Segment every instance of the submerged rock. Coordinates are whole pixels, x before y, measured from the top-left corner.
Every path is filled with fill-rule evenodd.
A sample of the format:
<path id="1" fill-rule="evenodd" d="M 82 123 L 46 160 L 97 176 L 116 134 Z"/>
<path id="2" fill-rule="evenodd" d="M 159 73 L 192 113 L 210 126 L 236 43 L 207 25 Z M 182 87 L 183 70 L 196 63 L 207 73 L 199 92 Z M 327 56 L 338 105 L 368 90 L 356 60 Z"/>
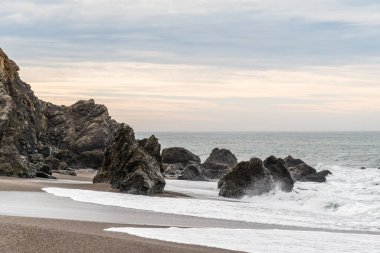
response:
<path id="1" fill-rule="evenodd" d="M 263 166 L 263 162 L 258 158 L 253 158 L 248 162 L 241 162 L 235 166 L 231 172 L 226 175 L 219 181 L 218 186 L 220 188 L 219 195 L 224 197 L 233 198 L 240 198 L 246 195 L 250 196 L 259 195 L 268 192 L 274 188 L 275 184 L 272 176 L 268 170 Z"/>
<path id="2" fill-rule="evenodd" d="M 333 174 L 328 170 L 324 170 L 319 172 L 311 174 L 310 174 L 301 178 L 300 181 L 305 182 L 316 182 L 321 183 L 326 182 L 326 178 L 327 176 Z"/>
<path id="3" fill-rule="evenodd" d="M 145 139 L 141 141 L 136 141 L 133 129 L 127 125 L 123 124 L 116 134 L 113 143 L 106 149 L 105 158 L 102 167 L 94 179 L 94 183 L 107 182 L 111 184 L 112 188 L 117 189 L 123 192 L 134 194 L 148 195 L 152 195 L 163 192 L 165 185 L 165 181 L 161 173 L 161 163 L 157 156 L 160 149 L 160 145 L 157 140 L 153 135 L 149 139 Z"/>

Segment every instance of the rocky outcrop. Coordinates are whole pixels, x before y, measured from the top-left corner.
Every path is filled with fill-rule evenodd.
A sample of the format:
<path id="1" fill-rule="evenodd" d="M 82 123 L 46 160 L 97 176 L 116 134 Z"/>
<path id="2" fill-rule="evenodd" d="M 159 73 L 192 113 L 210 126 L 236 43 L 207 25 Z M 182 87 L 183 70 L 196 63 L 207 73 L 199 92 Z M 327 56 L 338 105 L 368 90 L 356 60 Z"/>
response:
<path id="1" fill-rule="evenodd" d="M 163 192 L 165 184 L 165 181 L 161 173 L 160 148 L 158 141 L 154 136 L 140 141 L 136 140 L 133 129 L 127 125 L 123 124 L 117 132 L 111 145 L 106 149 L 104 161 L 101 169 L 94 179 L 94 183 L 105 182 L 110 183 L 112 187 L 126 193 L 146 195 L 151 195 Z"/>
<path id="2" fill-rule="evenodd" d="M 182 180 L 201 181 L 207 181 L 203 168 L 197 163 L 189 163 L 183 170 L 181 174 L 178 177 L 178 179 Z"/>
<path id="3" fill-rule="evenodd" d="M 111 143 L 115 131 L 118 127 L 118 123 L 111 119 L 105 106 L 95 104 L 94 100 L 80 101 L 69 107 L 56 105 L 39 100 L 34 94 L 30 86 L 22 81 L 18 74 L 19 68 L 0 48 L 0 175 L 27 177 L 35 177 L 41 166 L 35 166 L 36 162 L 30 159 L 36 154 L 42 154 L 42 159 L 37 163 L 50 165 L 47 159 L 51 157 L 67 162 L 71 168 L 96 168 L 101 166 L 105 147 Z"/>
<path id="4" fill-rule="evenodd" d="M 194 168 L 190 169 L 183 177 L 181 176 L 188 165 L 199 165 L 201 161 L 199 157 L 188 150 L 184 148 L 180 147 L 169 147 L 171 148 L 166 148 L 162 150 L 161 158 L 163 165 L 163 173 L 166 178 L 176 179 L 191 180 L 192 176 L 187 177 L 194 172 L 195 172 Z M 198 172 L 203 172 L 203 170 L 198 170 Z M 188 178 L 190 179 L 184 179 Z M 198 177 L 193 177 L 196 178 Z"/>
<path id="5" fill-rule="evenodd" d="M 303 161 L 299 159 L 296 159 L 291 156 L 289 156 L 284 159 L 284 163 L 291 175 L 293 179 L 293 181 L 312 182 L 317 182 L 321 183 L 326 182 L 326 177 L 331 174 L 332 174 L 330 171 L 326 170 L 320 172 L 316 172 L 318 171 L 312 167 L 308 165 Z"/>
<path id="6" fill-rule="evenodd" d="M 300 159 L 296 159 L 291 156 L 289 156 L 284 159 L 285 168 L 286 167 L 287 168 L 291 175 L 294 181 L 300 181 L 302 177 L 312 174 L 316 173 L 317 172 L 316 169 L 313 168 Z"/>
<path id="7" fill-rule="evenodd" d="M 327 170 L 325 170 L 305 176 L 303 176 L 300 180 L 300 181 L 305 182 L 314 182 L 321 183 L 326 182 L 326 178 L 327 176 L 332 174 L 331 171 Z"/>
<path id="8" fill-rule="evenodd" d="M 219 195 L 224 197 L 233 198 L 240 198 L 246 195 L 250 196 L 259 195 L 268 192 L 274 188 L 275 186 L 274 180 L 268 169 L 264 167 L 262 160 L 258 158 L 252 158 L 249 162 L 245 161 L 238 164 L 233 168 L 231 172 L 224 176 L 218 183 L 218 187 L 220 188 Z"/>
<path id="9" fill-rule="evenodd" d="M 163 163 L 172 164 L 180 163 L 184 165 L 188 164 L 189 162 L 193 162 L 200 163 L 201 161 L 199 157 L 188 150 L 184 148 L 180 147 L 172 147 L 170 148 L 166 148 L 162 150 L 161 158 Z"/>
<path id="10" fill-rule="evenodd" d="M 205 176 L 210 179 L 219 179 L 221 178 L 233 169 L 238 163 L 236 156 L 230 151 L 226 149 L 222 149 L 216 148 L 214 149 L 213 149 L 210 155 L 202 165 L 202 169 L 203 168 L 205 172 Z"/>
<path id="11" fill-rule="evenodd" d="M 269 156 L 264 162 L 264 166 L 268 169 L 270 173 L 273 177 L 274 181 L 279 188 L 283 191 L 287 192 L 291 192 L 293 188 L 294 184 L 294 182 L 289 172 L 285 166 L 285 164 L 284 160 L 280 158 L 276 158 L 275 156 Z"/>

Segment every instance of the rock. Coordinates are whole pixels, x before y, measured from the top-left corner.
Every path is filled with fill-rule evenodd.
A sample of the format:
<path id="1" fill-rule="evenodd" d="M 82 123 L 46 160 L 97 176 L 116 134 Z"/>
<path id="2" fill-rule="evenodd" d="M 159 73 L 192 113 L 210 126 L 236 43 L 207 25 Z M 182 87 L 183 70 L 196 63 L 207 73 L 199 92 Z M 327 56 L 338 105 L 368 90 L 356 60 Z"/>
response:
<path id="1" fill-rule="evenodd" d="M 273 177 L 275 183 L 279 186 L 281 190 L 287 192 L 291 192 L 293 188 L 294 184 L 294 182 L 289 172 L 285 166 L 285 164 L 284 160 L 280 158 L 276 158 L 275 156 L 270 156 L 264 161 L 264 165 L 269 171 Z"/>
<path id="2" fill-rule="evenodd" d="M 75 170 L 71 169 L 66 169 L 68 170 L 58 170 L 58 173 L 63 175 L 76 176 L 78 175 L 76 174 Z"/>
<path id="3" fill-rule="evenodd" d="M 204 172 L 202 167 L 197 163 L 191 163 L 186 166 L 181 174 L 178 178 L 178 179 L 182 180 L 201 181 L 207 181 L 204 175 Z"/>
<path id="4" fill-rule="evenodd" d="M 69 166 L 68 165 L 66 162 L 60 162 L 59 166 L 59 170 L 67 170 Z"/>
<path id="5" fill-rule="evenodd" d="M 317 171 L 315 169 L 308 165 L 303 161 L 299 159 L 295 159 L 291 156 L 289 156 L 284 159 L 285 168 L 286 167 L 287 168 L 294 182 L 297 181 L 298 181 L 303 177 L 312 174 L 317 173 Z"/>
<path id="6" fill-rule="evenodd" d="M 76 167 L 81 168 L 88 168 L 99 169 L 102 165 L 104 157 L 104 151 L 102 150 L 93 150 L 89 151 L 85 151 L 79 154 L 76 158 Z"/>
<path id="7" fill-rule="evenodd" d="M 204 169 L 206 177 L 210 179 L 219 179 L 226 175 L 229 172 L 237 165 L 237 159 L 234 154 L 230 151 L 226 149 L 222 149 L 216 148 L 214 149 L 213 149 L 210 155 L 202 165 L 203 170 Z"/>
<path id="8" fill-rule="evenodd" d="M 205 163 L 201 165 L 204 170 L 204 171 L 206 178 L 211 179 L 220 179 L 228 173 L 231 172 L 232 168 L 225 164 L 219 163 Z"/>
<path id="9" fill-rule="evenodd" d="M 46 161 L 45 160 L 43 155 L 38 153 L 36 154 L 31 154 L 29 157 L 29 161 L 35 164 L 42 162 Z"/>
<path id="10" fill-rule="evenodd" d="M 227 165 L 231 168 L 234 168 L 238 163 L 236 156 L 230 151 L 226 149 L 224 149 L 214 148 L 209 156 L 204 163 L 218 163 Z"/>
<path id="11" fill-rule="evenodd" d="M 103 165 L 94 179 L 94 183 L 103 182 L 107 182 L 111 183 L 112 188 L 117 189 L 123 192 L 134 194 L 147 195 L 152 195 L 163 192 L 165 184 L 165 181 L 161 173 L 161 162 L 156 158 L 157 150 L 160 150 L 160 145 L 157 139 L 153 136 L 148 139 L 145 139 L 141 141 L 136 141 L 133 129 L 127 125 L 123 124 L 116 134 L 114 140 L 106 150 Z"/>
<path id="12" fill-rule="evenodd" d="M 315 173 L 305 176 L 303 176 L 300 180 L 300 181 L 305 182 L 317 182 L 319 183 L 326 182 L 326 178 L 327 176 L 333 174 L 328 170 L 323 170 L 323 171 Z"/>
<path id="13" fill-rule="evenodd" d="M 21 80 L 18 73 L 19 68 L 0 48 L 0 173 L 3 175 L 25 177 L 31 177 L 35 176 L 34 168 L 28 166 L 28 160 L 24 158 L 31 156 L 31 162 L 36 164 L 44 161 L 35 155 L 37 150 L 43 158 L 54 156 L 67 163 L 73 168 L 86 167 L 99 167 L 101 156 L 99 155 L 94 159 L 87 159 L 88 152 L 104 151 L 106 147 L 111 143 L 115 132 L 120 125 L 109 116 L 107 108 L 103 105 L 96 104 L 94 100 L 81 100 L 71 106 L 59 106 L 39 100 L 34 94 L 30 86 Z M 67 150 L 66 156 L 58 157 L 58 150 Z"/>
<path id="14" fill-rule="evenodd" d="M 246 195 L 250 196 L 259 195 L 268 192 L 273 189 L 275 185 L 272 177 L 269 171 L 263 166 L 263 162 L 258 158 L 253 158 L 248 162 L 240 162 L 231 172 L 226 175 L 219 181 L 218 185 L 220 188 L 219 195 L 224 197 L 233 198 L 240 198 Z"/>
<path id="15" fill-rule="evenodd" d="M 56 177 L 50 175 L 44 172 L 37 172 L 36 175 L 36 177 L 50 179 L 56 179 Z"/>
<path id="16" fill-rule="evenodd" d="M 365 170 L 367 168 L 365 167 L 361 167 L 361 170 Z"/>
<path id="17" fill-rule="evenodd" d="M 39 169 L 39 171 L 45 173 L 49 175 L 53 175 L 52 174 L 51 166 L 47 164 L 42 164 Z"/>
<path id="18" fill-rule="evenodd" d="M 166 148 L 162 150 L 161 159 L 163 163 L 173 164 L 177 163 L 181 163 L 184 165 L 188 164 L 190 162 L 194 162 L 199 163 L 201 162 L 200 158 L 191 152 L 184 148 L 178 147 L 173 147 L 169 148 Z"/>
<path id="19" fill-rule="evenodd" d="M 163 170 L 163 175 L 168 178 L 173 179 L 178 179 L 178 178 L 182 173 L 185 167 L 182 163 L 168 164 L 164 163 L 166 164 L 162 164 Z"/>
<path id="20" fill-rule="evenodd" d="M 43 157 L 47 158 L 47 157 L 55 155 L 58 151 L 58 149 L 53 147 L 47 146 L 43 146 L 38 152 L 43 155 Z"/>
<path id="21" fill-rule="evenodd" d="M 45 164 L 49 165 L 50 166 L 52 170 L 59 170 L 60 166 L 60 160 L 54 157 L 51 156 L 45 159 Z"/>

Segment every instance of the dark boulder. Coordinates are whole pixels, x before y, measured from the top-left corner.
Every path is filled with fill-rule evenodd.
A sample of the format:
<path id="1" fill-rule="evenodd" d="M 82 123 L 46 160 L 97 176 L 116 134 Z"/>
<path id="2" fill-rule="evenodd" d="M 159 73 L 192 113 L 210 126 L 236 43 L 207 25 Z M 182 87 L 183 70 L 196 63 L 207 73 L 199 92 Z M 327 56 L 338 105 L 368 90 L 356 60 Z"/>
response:
<path id="1" fill-rule="evenodd" d="M 57 178 L 53 176 L 44 172 L 40 171 L 38 172 L 36 172 L 36 177 L 40 178 L 51 179 L 55 179 Z"/>
<path id="2" fill-rule="evenodd" d="M 232 168 L 229 166 L 225 164 L 219 163 L 205 163 L 201 165 L 204 171 L 205 175 L 208 179 L 220 179 L 228 173 L 231 172 Z"/>
<path id="3" fill-rule="evenodd" d="M 182 180 L 201 181 L 206 181 L 206 178 L 205 178 L 203 169 L 199 164 L 195 163 L 189 163 L 184 169 L 178 179 Z"/>
<path id="4" fill-rule="evenodd" d="M 106 150 L 103 166 L 94 179 L 94 183 L 101 182 L 109 182 L 113 188 L 128 193 L 146 195 L 152 195 L 163 192 L 165 185 L 165 181 L 161 173 L 161 164 L 155 155 L 157 150 L 160 150 L 160 145 L 157 139 L 153 136 L 148 139 L 136 141 L 133 129 L 127 125 L 123 124 L 116 134 L 113 142 Z"/>
<path id="5" fill-rule="evenodd" d="M 45 159 L 45 164 L 49 165 L 52 171 L 53 170 L 59 170 L 60 166 L 60 160 L 54 157 L 50 156 Z"/>
<path id="6" fill-rule="evenodd" d="M 202 169 L 203 168 L 205 172 L 205 176 L 210 179 L 219 179 L 226 175 L 228 173 L 238 164 L 236 156 L 230 151 L 226 149 L 222 149 L 216 148 L 214 149 L 213 149 L 210 155 L 202 165 Z"/>
<path id="7" fill-rule="evenodd" d="M 285 166 L 285 164 L 284 160 L 280 158 L 276 158 L 275 156 L 270 156 L 264 161 L 264 165 L 269 171 L 273 177 L 275 183 L 279 186 L 281 190 L 287 192 L 291 192 L 293 188 L 294 184 L 294 182 L 289 172 Z"/>
<path id="8" fill-rule="evenodd" d="M 232 168 L 236 166 L 238 163 L 236 156 L 229 150 L 225 149 L 214 148 L 211 153 L 210 156 L 206 159 L 204 163 L 219 163 L 227 165 Z"/>
<path id="9" fill-rule="evenodd" d="M 233 198 L 240 198 L 246 195 L 250 196 L 259 195 L 270 191 L 275 187 L 274 183 L 273 178 L 268 170 L 263 166 L 263 162 L 258 158 L 253 158 L 248 162 L 240 162 L 231 172 L 226 175 L 219 181 L 218 185 L 220 188 L 219 195 L 224 197 Z"/>
<path id="10" fill-rule="evenodd" d="M 284 159 L 285 168 L 286 167 L 287 168 L 290 174 L 293 179 L 293 181 L 298 181 L 303 177 L 312 174 L 317 173 L 316 169 L 313 168 L 300 159 L 295 159 L 291 156 L 289 156 Z"/>
<path id="11" fill-rule="evenodd" d="M 172 147 L 170 148 L 166 148 L 162 150 L 161 159 L 163 163 L 171 164 L 180 163 L 184 164 L 185 165 L 189 163 L 189 162 L 193 162 L 200 163 L 201 161 L 199 157 L 188 150 L 184 148 L 180 147 Z"/>
<path id="12" fill-rule="evenodd" d="M 327 176 L 333 174 L 328 170 L 324 170 L 322 171 L 304 176 L 299 180 L 302 182 L 316 182 L 321 183 L 326 182 L 326 178 Z"/>

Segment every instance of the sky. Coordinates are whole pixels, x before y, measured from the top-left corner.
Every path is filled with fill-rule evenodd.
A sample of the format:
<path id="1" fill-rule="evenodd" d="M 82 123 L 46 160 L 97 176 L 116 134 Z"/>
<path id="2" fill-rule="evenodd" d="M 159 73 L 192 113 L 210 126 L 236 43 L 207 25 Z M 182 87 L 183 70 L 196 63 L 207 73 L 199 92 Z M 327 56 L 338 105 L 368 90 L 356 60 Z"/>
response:
<path id="1" fill-rule="evenodd" d="M 105 104 L 113 118 L 120 122 L 128 123 L 137 131 L 380 131 L 380 1 L 376 0 L 96 0 L 0 0 L 0 46 L 20 67 L 21 78 L 31 85 L 37 96 L 43 100 L 59 104 L 70 105 L 78 100 L 94 98 L 97 103 Z"/>

